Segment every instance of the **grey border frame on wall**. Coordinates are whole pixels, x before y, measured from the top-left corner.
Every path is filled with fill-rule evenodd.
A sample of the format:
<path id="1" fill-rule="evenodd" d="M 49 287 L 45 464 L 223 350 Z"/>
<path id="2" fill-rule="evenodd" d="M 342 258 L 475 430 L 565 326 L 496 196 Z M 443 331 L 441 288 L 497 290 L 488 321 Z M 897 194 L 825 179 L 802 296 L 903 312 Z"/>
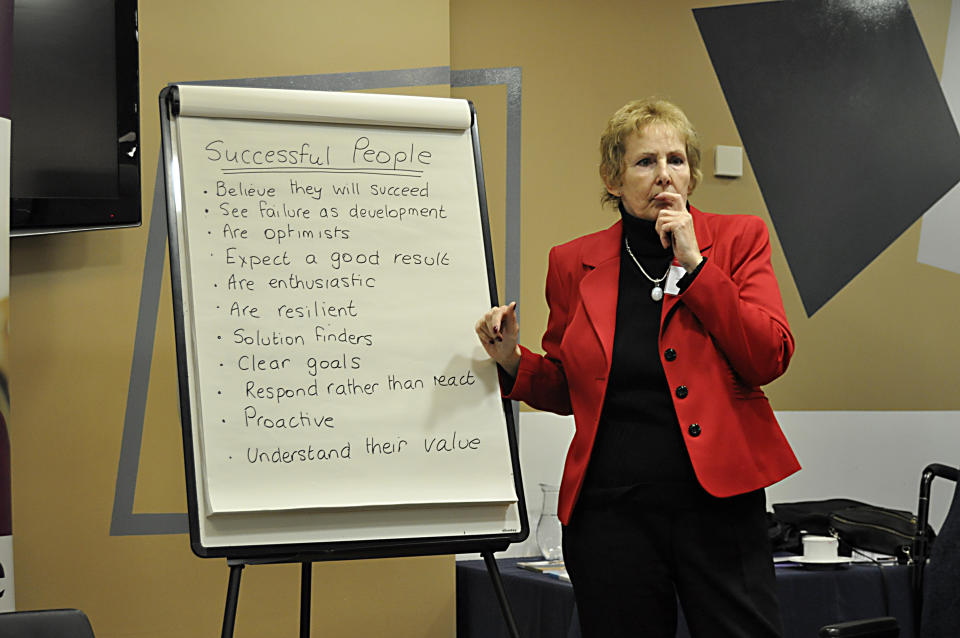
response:
<path id="1" fill-rule="evenodd" d="M 249 545 L 205 545 L 200 526 L 199 481 L 194 450 L 196 438 L 192 400 L 198 391 L 191 381 L 188 346 L 190 327 L 186 318 L 185 288 L 189 275 L 183 272 L 180 242 L 183 208 L 178 195 L 181 190 L 181 165 L 174 122 L 179 116 L 179 96 L 177 86 L 169 86 L 160 93 L 161 137 L 167 211 L 168 233 L 175 327 L 182 433 L 187 488 L 188 520 L 191 547 L 196 555 L 207 558 L 266 559 L 273 561 L 314 561 L 503 551 L 511 543 L 525 541 L 529 533 L 513 410 L 510 401 L 502 400 L 519 526 L 501 531 L 466 535 L 449 532 L 419 537 L 386 537 L 369 540 L 308 541 Z M 492 305 L 498 305 L 498 299 L 476 112 L 472 102 L 468 102 L 471 118 L 470 131 L 489 294 Z"/>
<path id="2" fill-rule="evenodd" d="M 162 157 L 158 162 L 143 278 L 140 304 L 110 533 L 115 536 L 130 535 L 180 534 L 190 531 L 189 515 L 185 513 L 134 513 L 133 509 L 143 432 L 150 367 L 153 351 L 167 237 Z M 192 83 L 213 85 L 326 90 L 354 90 L 449 84 L 453 87 L 505 85 L 507 90 L 507 140 L 506 255 L 505 290 L 508 299 L 519 299 L 520 231 L 520 128 L 521 74 L 519 67 L 451 71 L 447 66 L 406 70 L 246 79 Z M 492 278 L 493 270 L 484 189 L 481 181 L 488 266 Z M 516 405 L 510 405 L 507 413 L 511 440 L 516 444 Z M 456 551 L 479 551 L 479 546 L 473 549 L 457 544 Z M 491 300 L 496 302 L 496 289 L 491 280 Z M 477 166 L 481 166 L 477 149 Z M 514 469 L 519 479 L 519 466 Z"/>

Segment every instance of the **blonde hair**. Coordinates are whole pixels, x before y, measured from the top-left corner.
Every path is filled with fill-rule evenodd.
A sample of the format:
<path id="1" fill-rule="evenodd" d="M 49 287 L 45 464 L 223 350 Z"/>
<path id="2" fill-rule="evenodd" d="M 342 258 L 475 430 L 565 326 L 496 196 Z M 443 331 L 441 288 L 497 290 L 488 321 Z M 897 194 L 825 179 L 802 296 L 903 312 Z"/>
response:
<path id="1" fill-rule="evenodd" d="M 684 142 L 687 159 L 691 174 L 690 193 L 702 179 L 700 142 L 696 131 L 684 112 L 672 102 L 659 98 L 651 97 L 629 102 L 616 111 L 608 122 L 600 138 L 600 149 L 601 159 L 599 167 L 600 176 L 604 183 L 619 186 L 624 172 L 624 158 L 626 141 L 632 133 L 642 133 L 648 126 L 660 124 L 668 126 L 675 130 Z M 619 205 L 620 198 L 605 189 L 601 199 L 603 204 L 610 203 Z"/>

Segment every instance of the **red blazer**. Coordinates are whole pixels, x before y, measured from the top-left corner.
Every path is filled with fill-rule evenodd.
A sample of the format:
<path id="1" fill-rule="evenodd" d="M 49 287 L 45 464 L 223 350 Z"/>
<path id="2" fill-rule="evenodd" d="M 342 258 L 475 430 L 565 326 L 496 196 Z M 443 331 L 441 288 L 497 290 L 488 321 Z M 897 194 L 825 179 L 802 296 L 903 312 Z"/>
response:
<path id="1" fill-rule="evenodd" d="M 662 305 L 659 351 L 687 449 L 700 484 L 712 495 L 726 497 L 765 487 L 801 469 L 760 387 L 782 375 L 795 348 L 771 264 L 768 231 L 761 218 L 745 215 L 713 215 L 690 208 L 698 244 L 707 261 L 692 283 L 678 296 L 665 294 Z M 518 372 L 507 398 L 524 401 L 539 410 L 575 415 L 576 430 L 567 455 L 560 491 L 558 514 L 564 524 L 568 523 L 588 464 L 604 400 L 612 360 L 622 239 L 621 223 L 551 249 L 545 294 L 551 312 L 542 342 L 545 357 L 523 348 Z"/>

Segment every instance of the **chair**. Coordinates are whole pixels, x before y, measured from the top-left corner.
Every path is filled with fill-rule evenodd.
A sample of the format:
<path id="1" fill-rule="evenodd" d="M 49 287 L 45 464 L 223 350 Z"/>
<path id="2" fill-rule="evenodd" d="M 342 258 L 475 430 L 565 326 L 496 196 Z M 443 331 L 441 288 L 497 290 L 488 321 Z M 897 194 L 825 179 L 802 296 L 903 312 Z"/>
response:
<path id="1" fill-rule="evenodd" d="M 955 486 L 951 505 L 944 523 L 932 548 L 926 532 L 929 514 L 929 498 L 933 479 L 939 477 L 958 483 L 960 476 L 958 468 L 935 463 L 926 467 L 921 478 L 918 507 L 918 530 L 912 553 L 912 576 L 916 637 L 921 638 L 957 638 L 960 625 L 960 489 Z M 819 633 L 820 638 L 897 638 L 901 632 L 895 618 L 885 617 L 833 624 L 822 627 Z"/>
<path id="2" fill-rule="evenodd" d="M 922 604 L 919 610 L 920 628 L 918 635 L 922 638 L 956 637 L 960 626 L 960 488 L 955 488 L 952 502 L 946 519 L 929 555 L 929 562 L 924 572 L 924 561 L 918 562 L 916 587 L 918 593 L 917 600 Z M 952 480 L 956 483 L 960 480 L 960 470 L 937 464 L 928 466 L 923 478 L 927 483 L 926 500 L 921 490 L 921 505 L 923 521 L 926 524 L 929 492 L 929 485 L 934 475 Z M 922 557 L 928 555 L 925 546 L 918 555 Z"/>
<path id="3" fill-rule="evenodd" d="M 84 612 L 76 609 L 57 609 L 49 610 L 27 611 L 0 613 L 0 635 L 4 638 L 94 638 L 94 633 L 90 623 Z"/>

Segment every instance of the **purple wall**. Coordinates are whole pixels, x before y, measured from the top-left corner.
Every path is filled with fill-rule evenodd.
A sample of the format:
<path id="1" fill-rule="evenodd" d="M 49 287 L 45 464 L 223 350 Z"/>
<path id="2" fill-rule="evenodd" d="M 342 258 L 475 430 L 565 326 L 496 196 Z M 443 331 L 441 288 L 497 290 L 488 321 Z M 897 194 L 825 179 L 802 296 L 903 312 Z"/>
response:
<path id="1" fill-rule="evenodd" d="M 10 118 L 10 85 L 11 73 L 13 10 L 14 0 L 0 0 L 0 117 Z M 0 414 L 0 536 L 8 536 L 12 533 L 11 516 L 11 495 L 10 450 L 7 427 L 2 414 Z M 4 570 L 0 564 L 0 578 L 2 578 Z M 0 253 L 0 258 L 7 259 L 8 255 Z M 9 147 L 0 150 L 9 154 Z M 5 375 L 7 371 L 0 369 L 0 375 Z"/>

